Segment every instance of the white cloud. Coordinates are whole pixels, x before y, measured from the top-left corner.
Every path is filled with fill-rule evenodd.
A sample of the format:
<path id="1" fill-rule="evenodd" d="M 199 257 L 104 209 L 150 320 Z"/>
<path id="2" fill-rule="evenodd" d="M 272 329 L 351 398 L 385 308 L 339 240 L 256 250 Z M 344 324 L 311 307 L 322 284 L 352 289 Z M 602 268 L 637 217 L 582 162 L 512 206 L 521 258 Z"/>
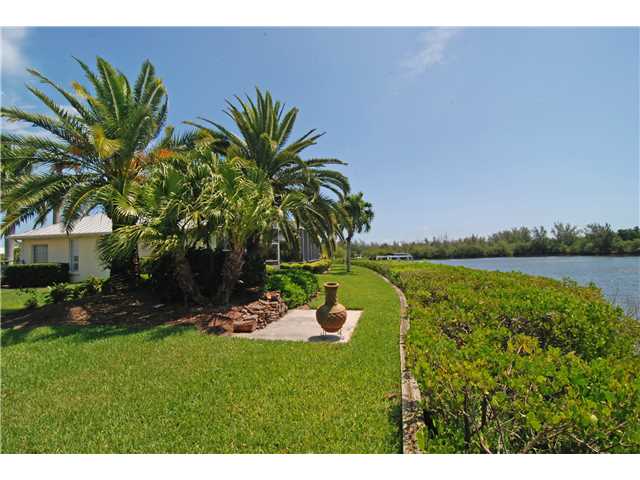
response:
<path id="1" fill-rule="evenodd" d="M 60 106 L 63 111 L 64 111 L 68 114 L 75 115 L 79 115 L 79 113 L 72 105 L 68 104 L 61 104 Z"/>
<path id="2" fill-rule="evenodd" d="M 30 125 L 23 122 L 10 122 L 3 118 L 0 118 L 0 131 L 4 134 L 29 135 L 38 134 L 40 129 L 35 128 Z"/>
<path id="3" fill-rule="evenodd" d="M 6 75 L 19 75 L 24 73 L 27 66 L 27 60 L 23 50 L 23 44 L 28 33 L 26 28 L 2 28 L 0 36 L 1 66 L 2 73 Z"/>
<path id="4" fill-rule="evenodd" d="M 451 40 L 461 32 L 459 28 L 434 28 L 420 34 L 418 38 L 419 46 L 418 50 L 404 60 L 402 64 L 408 74 L 415 75 L 421 74 L 433 66 L 443 62 L 446 50 Z"/>

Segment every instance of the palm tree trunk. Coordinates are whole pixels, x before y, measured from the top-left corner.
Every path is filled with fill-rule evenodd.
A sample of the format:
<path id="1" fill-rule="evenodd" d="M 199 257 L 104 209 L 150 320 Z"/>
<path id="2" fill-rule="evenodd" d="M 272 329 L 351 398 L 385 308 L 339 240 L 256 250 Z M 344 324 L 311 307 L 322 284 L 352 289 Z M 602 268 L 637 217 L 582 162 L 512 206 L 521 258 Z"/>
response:
<path id="1" fill-rule="evenodd" d="M 175 274 L 176 280 L 184 296 L 185 304 L 188 304 L 188 300 L 190 299 L 201 305 L 208 303 L 207 298 L 202 295 L 198 286 L 194 280 L 192 270 L 185 253 L 180 251 L 174 254 Z"/>
<path id="2" fill-rule="evenodd" d="M 15 233 L 15 225 L 12 225 L 7 231 L 4 236 L 4 245 L 5 259 L 9 264 L 14 263 L 14 244 L 15 246 L 14 240 L 8 238 Z"/>
<path id="3" fill-rule="evenodd" d="M 349 236 L 346 241 L 347 245 L 347 272 L 351 272 L 351 236 Z"/>
<path id="4" fill-rule="evenodd" d="M 131 257 L 123 260 L 112 260 L 110 267 L 110 272 L 111 282 L 116 289 L 120 287 L 125 288 L 133 287 L 137 285 L 139 277 L 139 260 L 137 246 Z M 125 225 L 119 225 L 114 223 L 112 227 L 112 231 L 116 231 L 120 227 Z"/>
<path id="5" fill-rule="evenodd" d="M 62 221 L 61 216 L 61 207 L 62 206 L 58 205 L 54 207 L 52 215 L 52 223 L 54 224 L 59 223 Z M 61 164 L 57 164 L 53 166 L 54 172 L 58 176 L 62 175 L 63 168 Z"/>
<path id="6" fill-rule="evenodd" d="M 241 275 L 244 262 L 244 245 L 239 246 L 235 245 L 228 253 L 223 266 L 221 283 L 217 298 L 217 303 L 224 305 L 228 304 L 232 293 Z"/>
<path id="7" fill-rule="evenodd" d="M 262 287 L 266 281 L 266 265 L 262 249 L 261 240 L 260 235 L 253 235 L 248 240 L 246 244 L 246 257 L 243 266 L 242 279 L 248 287 L 253 287 L 257 286 Z"/>

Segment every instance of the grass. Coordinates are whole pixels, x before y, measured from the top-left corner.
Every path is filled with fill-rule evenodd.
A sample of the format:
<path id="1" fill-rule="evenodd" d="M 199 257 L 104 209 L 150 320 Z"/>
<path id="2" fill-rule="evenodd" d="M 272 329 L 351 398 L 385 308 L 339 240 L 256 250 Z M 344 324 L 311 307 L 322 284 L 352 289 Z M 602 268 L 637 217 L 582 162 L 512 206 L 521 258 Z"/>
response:
<path id="1" fill-rule="evenodd" d="M 42 327 L 30 331 L 10 330 L 2 331 L 2 451 L 6 453 L 52 452 L 102 453 L 117 452 L 172 452 L 267 453 L 293 452 L 342 453 L 394 453 L 401 452 L 399 346 L 399 302 L 393 289 L 369 269 L 355 267 L 350 275 L 338 268 L 319 276 L 320 281 L 340 281 L 339 299 L 349 308 L 365 308 L 357 328 L 349 344 L 314 344 L 295 342 L 274 342 L 202 335 L 190 327 L 159 327 L 144 329 L 108 327 Z"/>
<path id="2" fill-rule="evenodd" d="M 2 315 L 16 312 L 25 308 L 24 303 L 31 296 L 23 289 L 12 289 L 2 288 L 0 291 L 0 311 Z M 45 305 L 46 301 L 45 297 L 47 292 L 47 287 L 42 288 L 36 288 L 32 289 L 35 293 L 39 306 Z"/>

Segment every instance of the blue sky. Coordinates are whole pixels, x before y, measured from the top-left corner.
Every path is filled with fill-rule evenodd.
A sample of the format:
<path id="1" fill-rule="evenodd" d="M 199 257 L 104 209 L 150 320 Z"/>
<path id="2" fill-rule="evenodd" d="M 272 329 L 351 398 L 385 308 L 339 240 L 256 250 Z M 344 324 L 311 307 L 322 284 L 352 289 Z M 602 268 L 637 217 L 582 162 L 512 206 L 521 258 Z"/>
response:
<path id="1" fill-rule="evenodd" d="M 552 225 L 555 219 L 583 226 L 591 222 L 609 222 L 616 228 L 638 224 L 639 210 L 639 29 L 495 29 L 363 28 L 359 29 L 117 28 L 3 29 L 2 104 L 36 108 L 38 103 L 24 90 L 24 66 L 33 66 L 65 86 L 83 77 L 72 55 L 91 63 L 99 54 L 133 77 L 144 59 L 149 57 L 168 87 L 170 98 L 170 124 L 202 116 L 228 122 L 222 112 L 225 98 L 251 91 L 255 85 L 271 90 L 274 96 L 300 109 L 298 133 L 314 127 L 327 133 L 308 155 L 338 157 L 350 163 L 344 170 L 356 191 L 361 190 L 374 205 L 376 216 L 371 234 L 360 236 L 364 240 L 412 240 L 445 234 L 452 238 L 474 233 L 485 234 L 514 226 Z"/>

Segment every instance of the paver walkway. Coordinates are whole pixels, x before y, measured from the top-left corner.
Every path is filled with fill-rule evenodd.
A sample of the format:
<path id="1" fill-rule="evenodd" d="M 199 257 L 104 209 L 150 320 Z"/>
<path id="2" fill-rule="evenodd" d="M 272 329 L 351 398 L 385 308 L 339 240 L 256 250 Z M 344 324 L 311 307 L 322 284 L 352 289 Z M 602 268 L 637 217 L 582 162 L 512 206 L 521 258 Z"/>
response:
<path id="1" fill-rule="evenodd" d="M 280 319 L 271 323 L 265 328 L 249 333 L 236 333 L 232 335 L 237 337 L 264 340 L 280 340 L 314 342 L 324 342 L 345 343 L 349 341 L 355 329 L 362 312 L 358 310 L 347 310 L 347 319 L 342 329 L 342 332 L 324 334 L 315 317 L 316 310 L 291 309 Z"/>

